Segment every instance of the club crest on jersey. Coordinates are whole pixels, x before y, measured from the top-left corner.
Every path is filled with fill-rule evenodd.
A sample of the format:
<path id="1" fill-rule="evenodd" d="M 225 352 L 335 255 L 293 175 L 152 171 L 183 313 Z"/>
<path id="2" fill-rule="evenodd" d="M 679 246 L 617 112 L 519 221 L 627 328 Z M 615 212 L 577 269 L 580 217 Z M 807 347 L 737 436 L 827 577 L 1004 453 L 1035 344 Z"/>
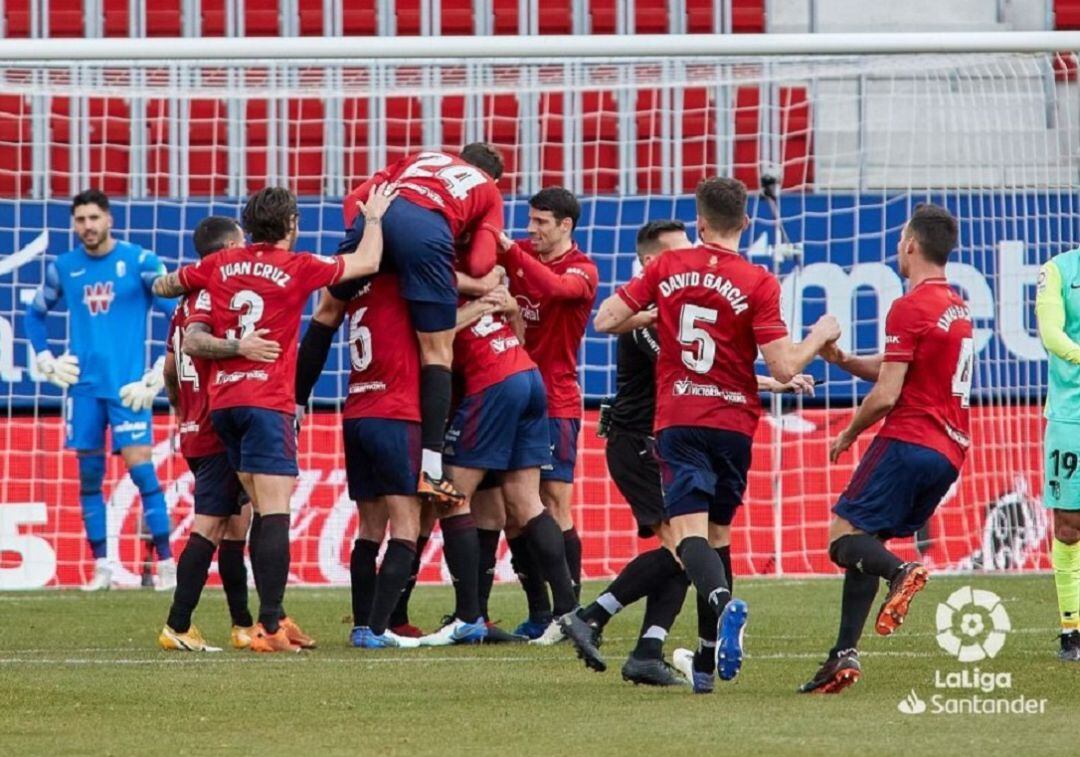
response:
<path id="1" fill-rule="evenodd" d="M 123 278 L 126 274 L 126 263 L 122 260 L 118 260 L 116 263 L 116 274 L 117 278 Z"/>
<path id="2" fill-rule="evenodd" d="M 114 297 L 113 282 L 109 281 L 107 282 L 97 282 L 93 284 L 84 285 L 83 302 L 92 316 L 108 312 Z"/>

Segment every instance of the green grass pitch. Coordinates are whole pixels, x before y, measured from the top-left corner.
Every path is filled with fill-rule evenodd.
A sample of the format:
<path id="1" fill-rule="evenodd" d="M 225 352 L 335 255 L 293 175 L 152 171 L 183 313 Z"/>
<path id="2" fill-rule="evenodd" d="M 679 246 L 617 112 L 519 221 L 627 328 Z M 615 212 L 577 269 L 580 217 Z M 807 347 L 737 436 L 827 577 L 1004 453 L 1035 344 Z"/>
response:
<path id="1" fill-rule="evenodd" d="M 568 647 L 491 646 L 401 651 L 360 651 L 347 646 L 347 590 L 293 589 L 287 595 L 287 608 L 319 642 L 319 649 L 303 655 L 266 657 L 230 650 L 211 656 L 158 651 L 155 640 L 166 613 L 169 597 L 144 590 L 87 595 L 74 591 L 0 594 L 0 754 L 470 754 L 864 754 L 1077 754 L 1075 697 L 1080 690 L 1080 665 L 1058 662 L 1053 577 L 935 577 L 915 602 L 907 624 L 892 638 L 864 637 L 862 682 L 837 697 L 797 695 L 794 688 L 813 673 L 834 637 L 840 590 L 839 580 L 740 580 L 736 591 L 751 607 L 744 668 L 736 683 L 719 683 L 713 696 L 624 684 L 618 671 L 639 630 L 640 608 L 630 608 L 609 624 L 603 649 L 610 666 L 605 675 L 587 671 Z M 944 653 L 935 642 L 935 606 L 964 584 L 996 592 L 1005 603 L 1013 628 L 998 656 L 977 665 L 983 673 L 1009 673 L 1012 688 L 992 693 L 935 688 L 935 677 L 975 670 Z M 954 698 L 1046 699 L 1043 714 L 933 714 L 933 695 Z M 212 644 L 227 642 L 228 622 L 221 590 L 208 588 L 195 620 Z M 413 598 L 413 621 L 430 629 L 451 601 L 446 587 L 420 587 Z M 523 599 L 515 586 L 496 586 L 492 613 L 511 628 L 522 612 Z M 666 648 L 689 644 L 695 633 L 692 594 Z M 903 715 L 897 704 L 913 690 L 929 707 L 923 714 Z M 584 594 L 594 597 L 602 585 L 590 584 Z"/>

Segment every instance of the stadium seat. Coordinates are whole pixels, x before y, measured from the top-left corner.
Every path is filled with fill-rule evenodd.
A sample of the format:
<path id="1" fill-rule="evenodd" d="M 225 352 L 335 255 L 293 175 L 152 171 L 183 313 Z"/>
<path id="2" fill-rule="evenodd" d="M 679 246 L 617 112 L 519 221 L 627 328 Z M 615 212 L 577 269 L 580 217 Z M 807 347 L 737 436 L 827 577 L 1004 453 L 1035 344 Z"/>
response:
<path id="1" fill-rule="evenodd" d="M 1054 7 L 1055 29 L 1062 30 L 1080 30 L 1080 0 L 1054 0 Z"/>
<path id="2" fill-rule="evenodd" d="M 324 7 L 322 0 L 298 0 L 297 9 L 299 24 L 299 36 L 323 36 L 325 30 Z M 349 12 L 343 9 L 343 15 Z"/>
<path id="3" fill-rule="evenodd" d="M 660 101 L 660 94 L 658 90 L 642 89 L 637 94 L 635 123 L 636 137 L 637 192 L 646 194 L 657 193 L 661 190 L 662 150 L 661 137 L 662 133 Z"/>
<path id="4" fill-rule="evenodd" d="M 464 142 L 465 98 L 461 95 L 450 95 L 442 97 L 441 102 L 442 150 L 455 152 L 461 148 Z"/>
<path id="5" fill-rule="evenodd" d="M 201 15 L 201 35 L 209 37 L 226 36 L 226 19 L 225 0 L 202 0 L 200 5 Z"/>
<path id="6" fill-rule="evenodd" d="M 563 140 L 564 136 L 563 121 L 563 105 L 564 95 L 560 93 L 542 92 L 539 98 L 540 131 L 539 138 L 541 148 L 541 186 L 564 185 Z"/>
<path id="7" fill-rule="evenodd" d="M 103 0 L 102 5 L 103 25 L 103 36 L 108 37 L 128 37 L 131 31 L 130 6 L 129 0 Z"/>
<path id="8" fill-rule="evenodd" d="M 475 23 L 473 5 L 473 0 L 441 0 L 440 6 L 441 10 L 441 35 L 473 35 L 475 31 Z"/>
<path id="9" fill-rule="evenodd" d="M 290 99 L 288 106 L 287 142 L 289 146 L 287 167 L 290 190 L 299 195 L 320 195 L 323 191 L 323 183 L 325 102 L 320 98 Z"/>
<path id="10" fill-rule="evenodd" d="M 520 14 L 519 0 L 493 0 L 492 6 L 494 21 L 494 34 L 499 35 L 515 35 L 519 34 Z"/>
<path id="11" fill-rule="evenodd" d="M 182 30 L 181 0 L 154 0 L 146 5 L 146 36 L 151 37 L 168 37 L 181 36 Z"/>
<path id="12" fill-rule="evenodd" d="M 814 167 L 812 157 L 812 150 L 810 106 L 808 93 L 806 87 L 787 87 L 779 90 L 781 123 L 783 175 L 781 184 L 785 188 L 796 188 L 809 187 L 814 181 Z"/>
<path id="13" fill-rule="evenodd" d="M 619 150 L 618 115 L 614 91 L 586 91 L 581 96 L 582 110 L 582 159 L 583 189 L 586 194 L 611 194 L 617 189 L 619 177 Z"/>
<path id="14" fill-rule="evenodd" d="M 688 33 L 711 33 L 715 32 L 714 23 L 714 0 L 686 0 L 685 5 L 687 22 L 686 27 Z"/>
<path id="15" fill-rule="evenodd" d="M 9 38 L 25 38 L 30 36 L 31 31 L 30 0 L 7 0 L 4 5 L 5 36 Z"/>
<path id="16" fill-rule="evenodd" d="M 590 31 L 594 34 L 615 34 L 617 29 L 617 0 L 589 0 Z"/>
<path id="17" fill-rule="evenodd" d="M 271 126 L 268 119 L 269 108 L 266 100 L 252 100 L 247 101 L 245 105 L 245 154 L 247 186 L 245 191 L 249 193 L 255 192 L 267 185 L 268 173 L 268 137 Z"/>
<path id="18" fill-rule="evenodd" d="M 1078 63 L 1077 54 L 1072 52 L 1063 52 L 1056 55 L 1053 62 L 1053 67 L 1055 74 L 1055 80 L 1059 82 L 1072 82 L 1077 80 L 1078 74 Z"/>
<path id="19" fill-rule="evenodd" d="M 733 169 L 735 177 L 741 180 L 751 189 L 757 189 L 759 185 L 759 126 L 760 92 L 756 87 L 739 87 L 735 94 Z"/>
<path id="20" fill-rule="evenodd" d="M 765 33 L 765 0 L 732 0 L 732 32 L 737 33 Z"/>
<path id="21" fill-rule="evenodd" d="M 109 194 L 128 195 L 128 179 L 130 167 L 130 112 L 128 103 L 120 98 L 97 98 L 88 98 L 89 152 L 89 183 Z M 51 164 L 50 189 L 54 195 L 66 196 L 78 191 L 72 178 L 71 146 L 73 130 L 71 119 L 71 99 L 67 97 L 53 98 L 49 122 L 50 128 L 50 160 Z"/>
<path id="22" fill-rule="evenodd" d="M 572 30 L 573 20 L 572 0 L 546 0 L 542 4 L 542 11 L 539 15 L 538 22 L 538 30 L 540 34 L 570 34 Z"/>
<path id="23" fill-rule="evenodd" d="M 639 34 L 665 34 L 670 30 L 668 0 L 636 0 L 634 7 L 633 32 Z"/>
<path id="24" fill-rule="evenodd" d="M 518 172 L 518 156 L 519 146 L 518 125 L 519 102 L 516 96 L 511 94 L 488 95 L 484 99 L 484 109 L 485 121 L 484 138 L 499 148 L 504 160 L 504 175 L 498 184 L 505 193 L 518 194 L 519 177 Z"/>
<path id="25" fill-rule="evenodd" d="M 281 27 L 278 2 L 274 0 L 249 0 L 244 4 L 243 25 L 244 36 L 250 37 L 265 36 L 279 36 Z"/>
<path id="26" fill-rule="evenodd" d="M 220 100 L 193 100 L 190 105 L 190 112 L 188 120 L 189 138 L 188 160 L 189 166 L 189 194 L 196 196 L 217 196 L 225 194 L 227 187 L 228 167 L 227 140 L 227 104 Z"/>
<path id="27" fill-rule="evenodd" d="M 377 34 L 378 24 L 376 5 L 376 0 L 353 0 L 343 4 L 343 33 L 347 36 L 372 36 Z M 318 2 L 321 6 L 321 0 L 308 0 L 308 2 Z"/>
<path id="28" fill-rule="evenodd" d="M 389 164 L 422 147 L 423 139 L 422 107 L 420 98 L 397 96 L 386 98 L 386 162 Z"/>
<path id="29" fill-rule="evenodd" d="M 709 88 L 689 88 L 684 91 L 681 117 L 682 121 L 682 135 L 681 144 L 676 148 L 682 150 L 682 175 L 679 183 L 683 192 L 693 192 L 699 182 L 703 179 L 716 174 L 716 113 L 714 101 Z"/>
<path id="30" fill-rule="evenodd" d="M 396 34 L 403 36 L 415 36 L 420 34 L 422 18 L 421 7 L 421 0 L 396 0 L 395 8 L 396 24 Z"/>
<path id="31" fill-rule="evenodd" d="M 9 94 L 0 94 L 0 197 L 19 197 L 29 192 L 31 185 L 32 153 L 31 130 L 31 104 L 29 99 L 21 95 Z"/>
<path id="32" fill-rule="evenodd" d="M 48 36 L 52 38 L 78 38 L 84 36 L 84 12 L 82 0 L 51 0 L 48 4 Z"/>

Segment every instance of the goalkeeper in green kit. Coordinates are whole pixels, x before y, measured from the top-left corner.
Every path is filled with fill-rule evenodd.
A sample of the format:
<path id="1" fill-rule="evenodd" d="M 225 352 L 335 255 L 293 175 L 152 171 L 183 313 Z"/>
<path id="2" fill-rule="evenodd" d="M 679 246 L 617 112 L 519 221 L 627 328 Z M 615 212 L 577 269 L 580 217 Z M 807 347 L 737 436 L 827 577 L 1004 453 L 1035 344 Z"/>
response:
<path id="1" fill-rule="evenodd" d="M 1061 625 L 1059 658 L 1065 661 L 1080 662 L 1080 461 L 1080 344 L 1080 247 L 1052 258 L 1040 271 L 1036 302 L 1036 312 L 1040 337 L 1049 355 L 1048 390 L 1045 413 L 1047 419 L 1044 441 L 1044 504 L 1053 511 L 1053 535 L 1052 558 Z"/>

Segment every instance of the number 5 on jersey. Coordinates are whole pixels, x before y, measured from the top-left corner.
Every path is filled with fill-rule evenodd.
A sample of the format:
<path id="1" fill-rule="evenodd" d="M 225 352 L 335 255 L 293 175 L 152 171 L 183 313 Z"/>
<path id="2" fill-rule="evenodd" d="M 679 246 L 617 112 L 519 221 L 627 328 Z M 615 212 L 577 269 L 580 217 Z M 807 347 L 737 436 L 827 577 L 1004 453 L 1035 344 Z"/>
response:
<path id="1" fill-rule="evenodd" d="M 683 364 L 689 369 L 700 374 L 706 374 L 712 369 L 715 360 L 716 346 L 713 337 L 698 323 L 714 325 L 717 321 L 719 311 L 690 304 L 684 304 L 680 312 L 679 342 L 692 349 L 682 350 L 681 355 Z"/>

